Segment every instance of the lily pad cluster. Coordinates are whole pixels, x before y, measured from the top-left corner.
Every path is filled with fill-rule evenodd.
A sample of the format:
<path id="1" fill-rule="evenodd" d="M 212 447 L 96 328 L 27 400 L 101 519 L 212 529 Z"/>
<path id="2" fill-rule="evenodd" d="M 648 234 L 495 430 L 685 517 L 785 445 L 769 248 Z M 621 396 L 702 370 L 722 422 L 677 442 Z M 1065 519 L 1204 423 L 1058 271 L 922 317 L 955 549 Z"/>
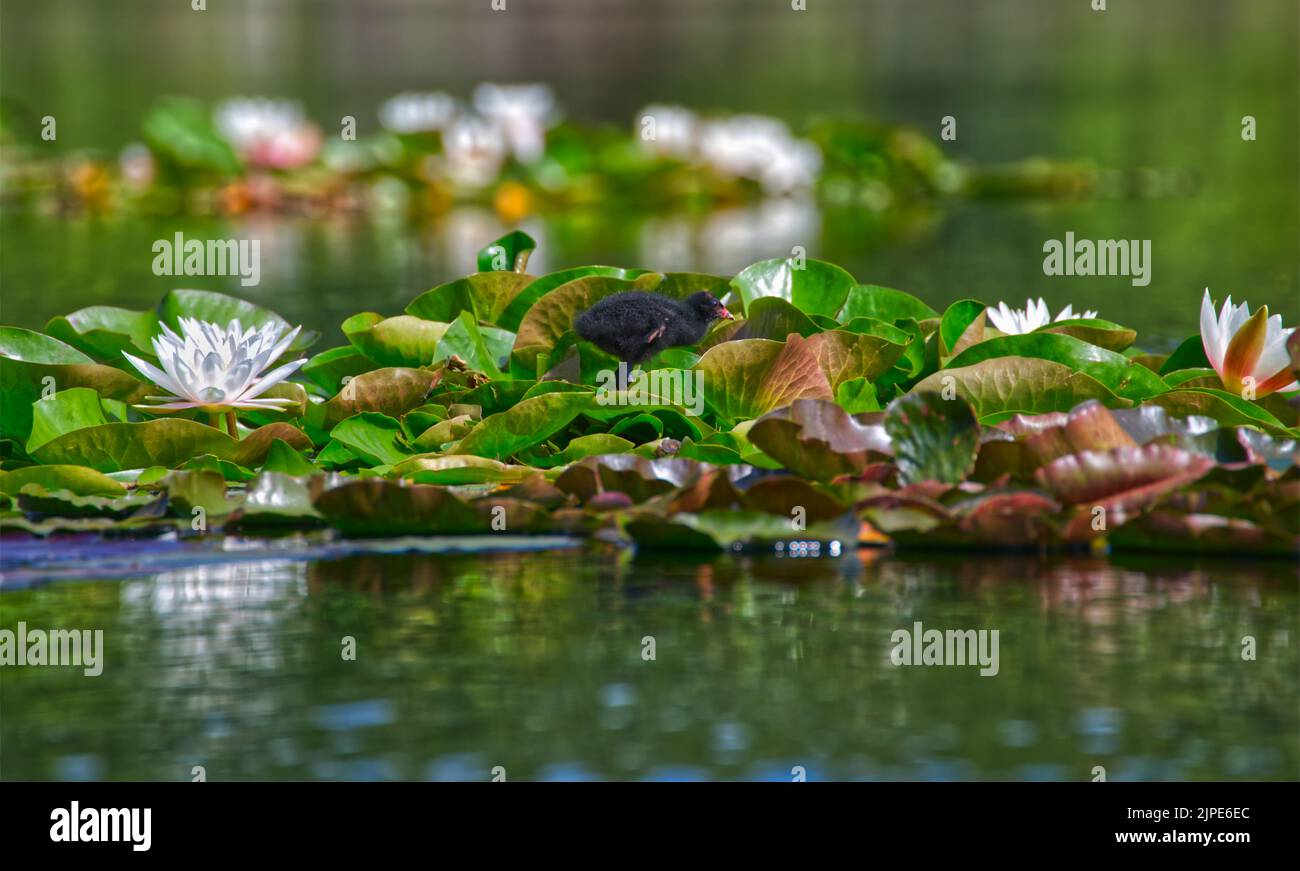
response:
<path id="1" fill-rule="evenodd" d="M 753 115 L 699 114 L 680 106 L 646 106 L 627 127 L 564 121 L 557 98 L 547 86 L 482 84 L 468 101 L 440 92 L 398 94 L 379 107 L 376 121 L 362 113 L 347 115 L 338 130 L 312 122 L 298 102 L 288 99 L 232 98 L 210 107 L 189 98 L 163 98 L 141 119 L 141 140 L 111 159 L 88 143 L 67 157 L 50 160 L 45 149 L 12 144 L 7 201 L 43 202 L 53 195 L 62 205 L 98 211 L 130 210 L 164 214 L 187 212 L 235 214 L 251 211 L 326 213 L 398 206 L 418 214 L 437 214 L 460 202 L 491 204 L 508 223 L 538 211 L 627 203 L 642 209 L 703 209 L 769 197 L 796 196 L 880 212 L 940 197 L 1066 197 L 1112 192 L 1114 178 L 1088 163 L 1037 158 L 998 166 L 970 166 L 946 155 L 936 138 L 905 127 L 854 117 L 813 118 L 798 135 L 777 119 Z M 15 128 L 0 115 L 0 142 Z"/>
<path id="2" fill-rule="evenodd" d="M 731 277 L 589 265 L 533 277 L 526 271 L 533 240 L 514 232 L 480 251 L 480 271 L 421 293 L 400 313 L 360 312 L 344 321 L 331 348 L 258 305 L 210 291 L 173 290 L 151 311 L 94 306 L 51 319 L 43 332 L 0 326 L 0 528 L 41 535 L 74 530 L 199 533 L 325 525 L 352 536 L 563 533 L 660 550 L 768 550 L 798 558 L 868 544 L 1026 549 L 1111 547 L 1293 554 L 1300 539 L 1300 422 L 1294 390 L 1258 396 L 1226 390 L 1194 336 L 1170 355 L 1144 352 L 1134 331 L 1103 318 L 1066 318 L 1011 336 L 992 327 L 984 301 L 962 300 L 940 312 L 907 292 L 860 282 L 835 264 L 797 257 L 762 261 Z M 277 401 L 229 410 L 217 427 L 207 407 L 161 408 L 147 399 L 160 392 L 126 356 L 154 365 L 165 335 L 198 322 L 218 325 L 214 337 L 237 319 L 246 333 L 294 336 L 269 368 L 301 363 L 261 396 Z M 672 348 L 651 359 L 627 389 L 610 389 L 604 377 L 618 362 L 574 335 L 573 318 L 601 298 L 631 288 L 682 298 L 703 289 L 724 300 L 737 319 L 717 324 L 696 348 Z M 1290 370 L 1300 371 L 1300 341 L 1289 342 Z"/>

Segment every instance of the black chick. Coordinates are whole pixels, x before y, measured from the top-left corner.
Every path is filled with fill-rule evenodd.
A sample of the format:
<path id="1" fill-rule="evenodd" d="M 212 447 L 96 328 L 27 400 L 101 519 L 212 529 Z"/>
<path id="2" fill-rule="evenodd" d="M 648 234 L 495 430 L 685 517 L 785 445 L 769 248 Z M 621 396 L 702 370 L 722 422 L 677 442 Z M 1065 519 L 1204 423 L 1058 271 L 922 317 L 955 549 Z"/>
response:
<path id="1" fill-rule="evenodd" d="M 681 301 L 649 292 L 625 291 L 606 297 L 578 316 L 574 324 L 578 335 L 608 353 L 632 365 L 640 364 L 666 348 L 694 345 L 701 341 L 714 321 L 734 318 L 724 305 L 711 294 L 700 291 Z"/>

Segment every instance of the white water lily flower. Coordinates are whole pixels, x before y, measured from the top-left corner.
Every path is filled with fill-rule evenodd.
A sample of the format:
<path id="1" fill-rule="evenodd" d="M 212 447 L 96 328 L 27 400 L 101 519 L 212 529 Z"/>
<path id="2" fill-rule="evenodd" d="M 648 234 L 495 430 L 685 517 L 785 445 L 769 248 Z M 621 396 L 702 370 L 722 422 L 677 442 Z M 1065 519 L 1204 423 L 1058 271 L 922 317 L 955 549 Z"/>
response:
<path id="1" fill-rule="evenodd" d="M 1205 354 L 1227 390 L 1240 393 L 1251 387 L 1256 398 L 1278 391 L 1289 391 L 1299 387 L 1290 370 L 1291 361 L 1287 343 L 1296 328 L 1283 329 L 1280 315 L 1269 316 L 1267 306 L 1263 306 L 1252 315 L 1246 302 L 1234 307 L 1229 295 L 1217 316 L 1207 287 L 1203 298 L 1200 316 L 1200 330 Z"/>
<path id="2" fill-rule="evenodd" d="M 294 101 L 262 98 L 234 98 L 220 102 L 214 112 L 214 121 L 219 132 L 246 161 L 258 166 L 275 169 L 286 169 L 310 163 L 319 152 L 322 141 L 320 130 L 305 118 L 301 105 Z"/>
<path id="3" fill-rule="evenodd" d="M 721 175 L 748 178 L 759 182 L 767 193 L 784 194 L 797 189 L 810 187 L 815 182 L 823 161 L 819 149 L 813 142 L 794 137 L 787 126 L 776 119 L 754 115 L 737 115 L 704 124 L 699 135 L 699 153 L 704 162 Z"/>
<path id="4" fill-rule="evenodd" d="M 654 104 L 646 107 L 638 114 L 635 134 L 642 148 L 651 153 L 685 160 L 691 158 L 695 151 L 698 120 L 694 112 L 681 106 L 661 104 Z"/>
<path id="5" fill-rule="evenodd" d="M 544 84 L 506 85 L 483 83 L 476 88 L 473 97 L 474 105 L 479 114 L 492 123 L 504 137 L 513 155 L 522 162 L 531 163 L 540 158 L 545 150 L 545 131 L 558 120 L 558 112 L 552 90 Z"/>
<path id="6" fill-rule="evenodd" d="M 177 334 L 164 324 L 163 333 L 152 340 L 161 368 L 125 352 L 124 356 L 140 373 L 173 395 L 145 398 L 161 404 L 135 406 L 147 411 L 179 411 L 197 409 L 214 414 L 241 409 L 278 410 L 294 401 L 286 398 L 260 398 L 265 391 L 286 379 L 306 362 L 305 358 L 292 361 L 264 374 L 263 370 L 285 352 L 300 332 L 301 326 L 285 332 L 285 324 L 275 323 L 245 329 L 237 318 L 225 326 L 190 318 L 180 318 L 181 334 Z"/>
<path id="7" fill-rule="evenodd" d="M 458 119 L 444 135 L 444 155 L 447 174 L 455 184 L 470 188 L 480 188 L 489 184 L 497 178 L 507 153 L 507 144 L 501 133 L 490 124 L 474 116 L 465 116 Z"/>
<path id="8" fill-rule="evenodd" d="M 995 328 L 1004 334 L 1013 335 L 1029 333 L 1053 322 L 1079 318 L 1089 319 L 1096 318 L 1098 313 L 1090 310 L 1078 315 L 1074 313 L 1072 305 L 1068 304 L 1053 319 L 1045 301 L 1041 297 L 1036 300 L 1027 299 L 1025 309 L 1012 309 L 1004 302 L 1000 302 L 997 308 L 988 307 L 987 316 Z"/>
<path id="9" fill-rule="evenodd" d="M 396 133 L 413 133 L 444 131 L 458 115 L 457 101 L 446 92 L 407 92 L 396 95 L 382 104 L 378 114 L 383 128 Z"/>

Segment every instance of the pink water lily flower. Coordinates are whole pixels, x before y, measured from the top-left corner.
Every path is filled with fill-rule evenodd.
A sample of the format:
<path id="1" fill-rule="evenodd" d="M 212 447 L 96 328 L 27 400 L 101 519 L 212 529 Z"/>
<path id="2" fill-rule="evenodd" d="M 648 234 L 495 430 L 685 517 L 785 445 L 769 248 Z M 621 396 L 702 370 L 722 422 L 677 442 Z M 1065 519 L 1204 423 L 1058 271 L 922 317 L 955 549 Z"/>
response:
<path id="1" fill-rule="evenodd" d="M 1262 306 L 1251 316 L 1247 302 L 1234 307 L 1229 295 L 1217 316 L 1207 287 L 1203 298 L 1200 316 L 1200 330 L 1205 354 L 1227 390 L 1240 394 L 1253 393 L 1252 398 L 1260 398 L 1272 392 L 1295 390 L 1298 385 L 1290 369 L 1290 357 L 1286 343 L 1296 328 L 1283 329 L 1281 315 L 1269 316 L 1267 306 Z"/>
<path id="2" fill-rule="evenodd" d="M 300 326 L 286 332 L 287 325 L 273 322 L 260 327 L 244 328 L 237 318 L 222 328 L 219 324 L 182 317 L 180 336 L 164 324 L 163 334 L 151 340 L 161 368 L 125 352 L 124 356 L 140 373 L 173 395 L 145 398 L 158 404 L 135 406 L 143 410 L 158 412 L 200 410 L 215 415 L 227 413 L 227 427 L 233 430 L 235 409 L 280 410 L 294 401 L 286 398 L 263 398 L 265 391 L 286 379 L 306 362 L 305 358 L 292 361 L 267 372 L 263 371 L 287 350 L 300 331 Z"/>

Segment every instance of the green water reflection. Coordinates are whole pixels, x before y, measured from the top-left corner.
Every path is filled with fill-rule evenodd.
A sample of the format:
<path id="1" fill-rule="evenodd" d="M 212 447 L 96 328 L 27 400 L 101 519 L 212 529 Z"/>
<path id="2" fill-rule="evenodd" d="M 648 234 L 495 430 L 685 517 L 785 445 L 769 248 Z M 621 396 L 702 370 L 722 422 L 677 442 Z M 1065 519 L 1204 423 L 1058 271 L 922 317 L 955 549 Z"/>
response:
<path id="1" fill-rule="evenodd" d="M 1089 780 L 1099 764 L 1111 779 L 1295 779 L 1300 764 L 1294 563 L 1170 565 L 1016 559 L 914 561 L 862 552 L 839 560 L 720 560 L 706 563 L 636 562 L 626 554 L 596 551 L 479 557 L 357 556 L 332 561 L 220 564 L 104 582 L 64 582 L 0 595 L 0 626 L 103 628 L 106 652 L 103 675 L 89 679 L 73 669 L 5 668 L 1 731 L 3 779 L 81 778 L 189 780 L 199 764 L 211 779 L 489 779 L 500 765 L 508 778 L 754 778 L 788 780 L 800 765 L 810 778 L 1031 779 Z M 986 628 L 1000 631 L 1000 669 L 993 678 L 962 667 L 894 667 L 889 660 L 891 632 L 920 620 L 928 628 Z M 341 658 L 343 637 L 356 638 L 356 661 Z M 1254 662 L 1241 658 L 1245 635 L 1257 643 Z M 654 660 L 643 659 L 647 636 L 654 638 Z"/>

